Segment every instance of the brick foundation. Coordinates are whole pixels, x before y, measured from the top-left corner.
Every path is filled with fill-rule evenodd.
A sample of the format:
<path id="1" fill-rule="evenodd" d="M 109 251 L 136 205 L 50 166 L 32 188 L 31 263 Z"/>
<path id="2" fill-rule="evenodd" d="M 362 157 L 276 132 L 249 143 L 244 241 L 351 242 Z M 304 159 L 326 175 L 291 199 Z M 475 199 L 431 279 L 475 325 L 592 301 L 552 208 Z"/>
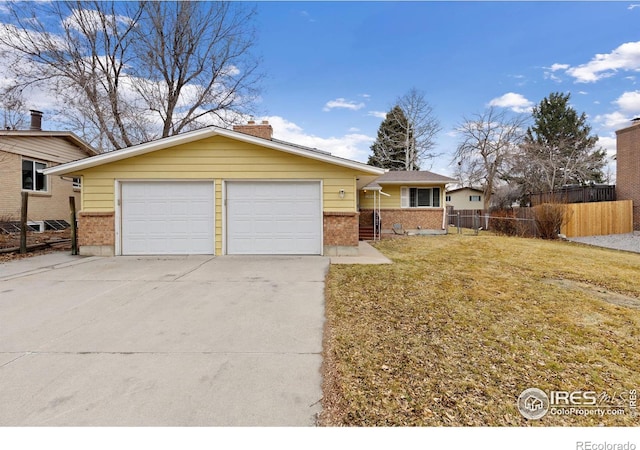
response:
<path id="1" fill-rule="evenodd" d="M 345 256 L 358 254 L 359 213 L 355 212 L 324 212 L 323 217 L 323 229 L 324 251 L 324 256 Z"/>
<path id="2" fill-rule="evenodd" d="M 634 230 L 640 231 L 640 122 L 635 122 L 634 125 L 616 132 L 617 138 L 617 146 L 616 165 L 617 169 L 616 178 L 616 196 L 617 200 L 633 200 L 633 222 Z"/>
<path id="3" fill-rule="evenodd" d="M 413 208 L 399 208 L 397 209 L 384 209 L 380 210 L 380 215 L 382 226 L 382 233 L 393 233 L 393 225 L 399 223 L 405 231 L 418 232 L 422 231 L 443 232 L 443 222 L 444 208 L 425 209 Z M 360 226 L 367 227 L 373 226 L 373 210 L 360 210 Z"/>
<path id="4" fill-rule="evenodd" d="M 115 231 L 114 227 L 115 221 L 114 216 L 114 212 L 80 212 L 78 215 L 78 238 L 79 254 L 87 256 L 113 256 L 115 252 Z"/>

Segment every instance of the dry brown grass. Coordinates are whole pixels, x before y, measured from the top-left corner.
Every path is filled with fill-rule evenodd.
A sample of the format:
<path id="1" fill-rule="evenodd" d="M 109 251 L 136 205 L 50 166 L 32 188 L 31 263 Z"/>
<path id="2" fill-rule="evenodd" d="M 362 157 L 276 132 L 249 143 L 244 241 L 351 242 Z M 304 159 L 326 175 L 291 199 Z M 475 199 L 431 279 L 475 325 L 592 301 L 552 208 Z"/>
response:
<path id="1" fill-rule="evenodd" d="M 27 231 L 27 244 L 29 245 L 49 242 L 53 242 L 66 239 L 70 239 L 70 229 L 58 231 L 33 232 Z M 5 262 L 52 252 L 54 251 L 67 250 L 71 248 L 71 243 L 61 245 L 59 244 L 53 248 L 49 248 L 30 251 L 24 255 L 19 254 L 19 252 L 7 253 L 0 253 L 0 262 Z M 19 247 L 20 243 L 20 233 L 0 233 L 0 249 Z"/>
<path id="2" fill-rule="evenodd" d="M 548 426 L 638 425 L 638 419 L 628 416 L 546 416 L 538 421 L 526 421 L 516 409 L 516 399 L 525 388 L 536 387 L 545 390 L 591 390 L 610 394 L 640 387 L 640 310 L 620 304 L 621 297 L 636 305 L 640 295 L 640 255 L 582 246 L 574 243 L 484 235 L 476 236 L 449 235 L 384 241 L 376 246 L 395 262 L 388 266 L 331 266 L 327 282 L 323 413 L 319 422 L 324 425 L 382 426 L 397 425 L 439 426 L 444 425 L 473 426 L 543 425 Z"/>

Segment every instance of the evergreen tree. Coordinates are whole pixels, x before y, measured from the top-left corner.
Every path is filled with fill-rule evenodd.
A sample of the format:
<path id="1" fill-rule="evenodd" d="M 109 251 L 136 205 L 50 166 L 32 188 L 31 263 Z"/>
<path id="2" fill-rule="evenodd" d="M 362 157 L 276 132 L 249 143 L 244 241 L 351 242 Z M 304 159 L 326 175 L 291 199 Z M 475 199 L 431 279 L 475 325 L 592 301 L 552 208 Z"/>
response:
<path id="1" fill-rule="evenodd" d="M 587 124 L 585 112 L 580 115 L 569 104 L 571 94 L 552 93 L 533 108 L 532 115 L 535 123 L 528 128 L 517 159 L 516 167 L 518 180 L 524 191 L 533 192 L 555 191 L 563 186 L 571 184 L 587 184 L 591 182 L 602 182 L 604 176 L 602 169 L 605 164 L 605 150 L 596 147 L 599 137 L 590 135 L 591 127 Z"/>
<path id="2" fill-rule="evenodd" d="M 381 124 L 378 131 L 376 140 L 371 147 L 372 153 L 368 160 L 368 164 L 378 167 L 385 168 L 392 170 L 405 170 L 406 166 L 406 135 L 405 131 L 408 127 L 408 121 L 404 113 L 400 107 L 396 104 L 386 115 L 386 117 Z"/>

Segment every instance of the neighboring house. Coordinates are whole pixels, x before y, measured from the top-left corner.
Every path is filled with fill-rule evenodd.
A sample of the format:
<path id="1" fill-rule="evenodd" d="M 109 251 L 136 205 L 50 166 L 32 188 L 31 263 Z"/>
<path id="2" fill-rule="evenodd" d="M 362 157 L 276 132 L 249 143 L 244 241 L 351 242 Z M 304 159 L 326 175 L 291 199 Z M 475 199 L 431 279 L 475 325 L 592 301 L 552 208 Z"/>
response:
<path id="1" fill-rule="evenodd" d="M 19 221 L 21 214 L 21 192 L 29 192 L 28 209 L 28 222 L 38 222 L 45 228 L 43 221 L 69 221 L 70 214 L 69 205 L 69 197 L 74 196 L 79 206 L 80 199 L 80 182 L 71 178 L 46 175 L 42 173 L 44 169 L 96 155 L 96 151 L 73 133 L 58 131 L 42 131 L 41 126 L 42 112 L 32 110 L 30 130 L 0 130 L 0 222 Z"/>
<path id="2" fill-rule="evenodd" d="M 359 225 L 358 191 L 384 173 L 383 169 L 333 156 L 326 152 L 272 139 L 272 127 L 266 122 L 259 124 L 251 123 L 228 130 L 213 126 L 46 169 L 45 176 L 81 177 L 83 194 L 80 206 L 78 238 L 81 255 L 229 254 L 289 254 L 342 255 L 357 254 Z M 442 216 L 444 193 L 436 194 L 439 204 L 433 211 Z M 400 184 L 394 194 L 400 209 Z M 445 185 L 437 184 L 442 193 Z"/>
<path id="3" fill-rule="evenodd" d="M 616 196 L 617 200 L 633 200 L 633 226 L 635 231 L 640 231 L 640 118 L 637 118 L 632 121 L 633 124 L 629 127 L 616 131 L 617 141 L 616 166 L 617 167 L 616 178 Z"/>
<path id="4" fill-rule="evenodd" d="M 484 195 L 483 190 L 470 187 L 462 187 L 464 188 L 451 189 L 446 192 L 446 198 L 447 206 L 453 206 L 454 210 L 482 210 L 484 207 Z"/>
<path id="5" fill-rule="evenodd" d="M 446 204 L 445 195 L 446 185 L 455 181 L 454 179 L 427 171 L 389 171 L 362 189 L 359 196 L 360 214 L 360 225 L 364 228 L 374 227 L 374 212 L 379 216 L 382 234 L 414 233 L 427 234 L 435 234 L 446 233 Z"/>

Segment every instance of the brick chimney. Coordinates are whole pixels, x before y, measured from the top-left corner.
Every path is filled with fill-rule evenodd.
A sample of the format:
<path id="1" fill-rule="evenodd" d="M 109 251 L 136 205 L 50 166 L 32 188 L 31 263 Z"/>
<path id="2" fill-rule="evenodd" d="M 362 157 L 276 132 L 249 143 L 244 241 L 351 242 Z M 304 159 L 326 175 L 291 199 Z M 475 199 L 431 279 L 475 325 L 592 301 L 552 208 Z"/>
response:
<path id="1" fill-rule="evenodd" d="M 633 200 L 633 218 L 634 230 L 640 231 L 640 117 L 632 120 L 632 125 L 626 128 L 616 131 L 617 142 L 616 165 L 616 196 L 618 200 Z"/>
<path id="2" fill-rule="evenodd" d="M 273 135 L 273 129 L 267 120 L 263 120 L 260 125 L 255 123 L 257 122 L 250 120 L 247 124 L 243 125 L 234 125 L 232 130 L 242 133 L 250 135 L 264 139 L 271 140 Z"/>
<path id="3" fill-rule="evenodd" d="M 31 131 L 42 131 L 42 119 L 43 113 L 40 111 L 34 110 L 30 110 L 31 116 L 30 132 Z"/>

